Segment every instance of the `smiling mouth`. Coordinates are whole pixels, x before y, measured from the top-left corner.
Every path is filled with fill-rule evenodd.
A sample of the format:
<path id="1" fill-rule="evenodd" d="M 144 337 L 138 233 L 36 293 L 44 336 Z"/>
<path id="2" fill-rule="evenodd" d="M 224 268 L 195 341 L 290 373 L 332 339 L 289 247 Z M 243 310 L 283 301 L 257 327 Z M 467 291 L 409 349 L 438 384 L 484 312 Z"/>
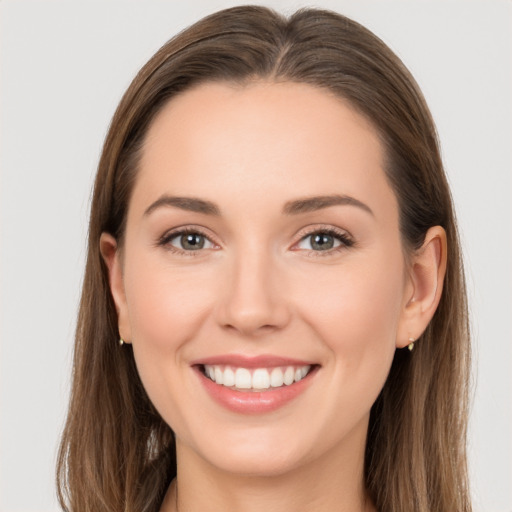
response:
<path id="1" fill-rule="evenodd" d="M 289 386 L 300 381 L 310 374 L 313 369 L 317 365 L 286 366 L 267 368 L 251 368 L 237 367 L 226 365 L 205 365 L 200 366 L 203 375 L 215 383 L 230 389 L 242 392 L 259 392 L 282 388 Z"/>

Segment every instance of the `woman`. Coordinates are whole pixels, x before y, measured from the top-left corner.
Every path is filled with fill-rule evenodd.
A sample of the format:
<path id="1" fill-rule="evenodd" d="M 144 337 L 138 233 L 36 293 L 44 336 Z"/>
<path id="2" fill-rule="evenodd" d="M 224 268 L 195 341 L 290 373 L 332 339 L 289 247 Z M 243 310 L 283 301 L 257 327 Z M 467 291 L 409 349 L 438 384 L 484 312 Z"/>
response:
<path id="1" fill-rule="evenodd" d="M 408 71 L 381 41 L 357 23 L 327 11 L 303 10 L 286 19 L 264 7 L 237 7 L 207 17 L 170 41 L 142 68 L 121 101 L 107 135 L 97 175 L 90 219 L 89 250 L 77 331 L 72 395 L 58 466 L 60 500 L 66 510 L 116 511 L 233 510 L 469 511 L 465 453 L 466 401 L 469 358 L 466 297 L 455 220 L 439 153 L 434 125 L 422 96 Z"/>

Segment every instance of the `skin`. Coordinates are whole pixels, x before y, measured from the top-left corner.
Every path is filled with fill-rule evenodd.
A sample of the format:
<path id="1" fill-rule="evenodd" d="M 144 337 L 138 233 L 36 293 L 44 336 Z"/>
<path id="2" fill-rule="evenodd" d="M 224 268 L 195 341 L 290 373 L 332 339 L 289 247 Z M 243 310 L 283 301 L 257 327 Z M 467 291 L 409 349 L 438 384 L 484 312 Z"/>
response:
<path id="1" fill-rule="evenodd" d="M 446 237 L 441 227 L 430 228 L 421 250 L 405 255 L 398 227 L 398 204 L 383 170 L 383 150 L 373 126 L 344 101 L 306 84 L 255 82 L 242 87 L 224 83 L 203 84 L 171 100 L 155 118 L 147 135 L 141 163 L 129 206 L 124 244 L 121 248 L 109 234 L 102 234 L 101 251 L 109 268 L 112 293 L 117 306 L 121 338 L 132 343 L 137 367 L 150 399 L 176 434 L 178 475 L 168 492 L 161 510 L 328 511 L 374 510 L 363 487 L 363 459 L 370 409 L 385 382 L 396 349 L 405 347 L 424 330 L 439 303 L 446 262 Z M 235 413 L 219 405 L 205 392 L 190 362 L 205 357 L 232 353 L 249 355 L 270 354 L 315 362 L 320 367 L 303 393 L 276 411 L 250 415 Z M 292 200 L 331 195 L 350 196 L 365 205 L 339 204 L 293 214 L 282 211 Z M 145 213 L 163 195 L 198 198 L 215 203 L 219 215 L 188 211 L 175 205 L 160 205 Z M 160 243 L 164 235 L 184 226 L 206 236 L 204 249 L 183 251 L 178 234 Z M 334 248 L 322 251 L 312 246 L 311 234 L 335 229 Z"/>

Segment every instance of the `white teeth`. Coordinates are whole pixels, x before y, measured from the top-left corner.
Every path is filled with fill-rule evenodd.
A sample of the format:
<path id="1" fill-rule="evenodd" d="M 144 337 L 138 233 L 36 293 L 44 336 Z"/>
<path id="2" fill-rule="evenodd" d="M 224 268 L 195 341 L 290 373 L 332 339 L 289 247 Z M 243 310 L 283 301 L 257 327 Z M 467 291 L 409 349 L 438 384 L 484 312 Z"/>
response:
<path id="1" fill-rule="evenodd" d="M 265 368 L 260 368 L 252 370 L 244 368 L 236 368 L 220 365 L 205 365 L 204 368 L 205 375 L 218 384 L 228 387 L 243 390 L 265 390 L 271 388 L 277 388 L 286 385 L 290 385 L 303 379 L 308 373 L 312 366 L 308 365 L 297 367 L 290 366 L 284 367 L 277 367 L 269 369 Z"/>
<path id="2" fill-rule="evenodd" d="M 235 378 L 235 374 L 231 368 L 227 368 L 224 370 L 222 382 L 224 386 L 230 387 L 235 385 L 236 380 Z"/>
<path id="3" fill-rule="evenodd" d="M 219 384 L 223 384 L 223 374 L 222 370 L 218 367 L 215 367 L 214 370 L 214 375 L 215 381 Z"/>
<path id="4" fill-rule="evenodd" d="M 287 367 L 285 372 L 284 373 L 284 384 L 289 385 L 290 385 L 294 382 L 295 372 L 293 367 Z"/>
<path id="5" fill-rule="evenodd" d="M 273 387 L 280 387 L 284 384 L 284 380 L 283 373 L 281 369 L 282 368 L 274 368 L 271 373 L 270 378 L 270 385 Z"/>
<path id="6" fill-rule="evenodd" d="M 252 388 L 251 375 L 250 371 L 244 368 L 238 368 L 235 373 L 235 387 L 239 389 L 248 389 Z"/>
<path id="7" fill-rule="evenodd" d="M 270 375 L 266 369 L 258 369 L 254 371 L 252 378 L 252 387 L 259 389 L 268 389 L 270 386 Z"/>

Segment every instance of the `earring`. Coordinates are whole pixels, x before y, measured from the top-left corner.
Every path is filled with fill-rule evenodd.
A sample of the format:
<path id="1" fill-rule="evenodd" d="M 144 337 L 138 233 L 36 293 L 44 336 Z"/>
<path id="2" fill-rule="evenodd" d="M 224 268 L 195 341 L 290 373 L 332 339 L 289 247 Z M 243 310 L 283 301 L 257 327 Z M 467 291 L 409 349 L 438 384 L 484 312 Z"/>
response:
<path id="1" fill-rule="evenodd" d="M 414 348 L 415 340 L 414 338 L 410 337 L 408 341 L 410 342 L 408 346 L 409 351 L 411 351 L 412 352 Z"/>
<path id="2" fill-rule="evenodd" d="M 125 342 L 124 341 L 121 337 L 119 340 L 119 345 L 122 346 L 123 346 Z"/>

